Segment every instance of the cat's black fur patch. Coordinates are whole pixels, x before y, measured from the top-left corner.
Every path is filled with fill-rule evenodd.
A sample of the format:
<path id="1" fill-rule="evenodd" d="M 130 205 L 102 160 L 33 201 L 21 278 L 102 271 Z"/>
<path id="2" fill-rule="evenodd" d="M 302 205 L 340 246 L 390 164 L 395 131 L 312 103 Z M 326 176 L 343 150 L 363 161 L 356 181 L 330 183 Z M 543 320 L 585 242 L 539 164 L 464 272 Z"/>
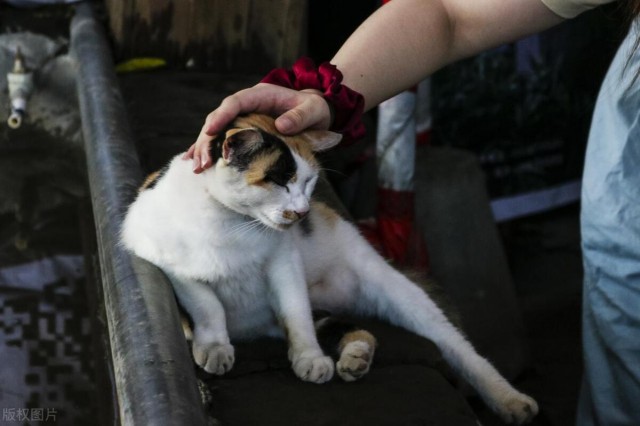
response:
<path id="1" fill-rule="evenodd" d="M 258 148 L 254 148 L 250 150 L 239 150 L 235 153 L 231 164 L 236 167 L 239 171 L 245 171 L 249 166 L 252 161 L 261 155 L 267 155 L 277 151 L 278 156 L 275 162 L 269 169 L 265 170 L 265 180 L 270 181 L 280 186 L 285 186 L 292 179 L 296 172 L 297 168 L 294 158 L 288 146 L 280 139 L 272 135 L 260 130 L 263 140 Z"/>
<path id="2" fill-rule="evenodd" d="M 240 145 L 235 148 L 232 160 L 230 164 L 238 170 L 243 171 L 247 170 L 252 161 L 259 156 L 276 151 L 280 154 L 274 164 L 266 171 L 265 176 L 266 180 L 271 181 L 280 186 L 285 186 L 292 179 L 296 172 L 297 166 L 294 158 L 289 147 L 279 138 L 262 130 L 258 129 L 263 139 L 258 147 L 252 146 L 251 149 L 245 149 Z M 223 147 L 226 132 L 234 127 L 229 127 L 220 132 L 212 141 L 210 145 L 210 156 L 214 164 L 223 154 Z"/>
<path id="3" fill-rule="evenodd" d="M 294 158 L 289 147 L 282 140 L 275 136 L 261 130 L 260 132 L 263 138 L 262 148 L 259 153 L 269 153 L 274 151 L 278 151 L 280 155 L 273 165 L 265 172 L 266 179 L 271 181 L 280 186 L 285 186 L 292 179 L 296 172 L 297 166 Z"/>
<path id="4" fill-rule="evenodd" d="M 218 159 L 222 157 L 222 146 L 225 139 L 225 134 L 231 128 L 225 128 L 222 132 L 217 135 L 211 142 L 209 149 L 209 155 L 212 160 L 212 164 L 215 164 L 218 160 Z"/>
<path id="5" fill-rule="evenodd" d="M 353 323 L 336 317 L 329 316 L 316 321 L 316 333 L 318 341 L 322 348 L 329 354 L 336 359 L 340 357 L 339 350 L 339 344 L 343 337 L 348 333 L 362 329 Z M 318 317 L 317 312 L 314 312 L 314 319 Z"/>

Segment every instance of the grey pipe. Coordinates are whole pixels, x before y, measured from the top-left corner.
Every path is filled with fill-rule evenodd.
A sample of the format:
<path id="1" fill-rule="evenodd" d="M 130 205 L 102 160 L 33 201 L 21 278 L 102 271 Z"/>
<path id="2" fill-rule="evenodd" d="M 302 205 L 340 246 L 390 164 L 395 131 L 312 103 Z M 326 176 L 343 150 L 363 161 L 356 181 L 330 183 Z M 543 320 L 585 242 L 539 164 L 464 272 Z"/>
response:
<path id="1" fill-rule="evenodd" d="M 135 197 L 137 187 L 141 180 L 141 171 L 117 78 L 113 69 L 111 54 L 102 25 L 94 18 L 91 5 L 87 3 L 78 6 L 71 24 L 71 49 L 78 66 L 77 85 L 82 120 L 90 188 L 96 228 L 106 313 L 109 331 L 115 381 L 121 423 L 128 425 L 205 425 L 205 416 L 200 401 L 192 362 L 179 324 L 177 308 L 170 284 L 160 270 L 141 259 L 131 257 L 118 243 L 121 221 L 128 205 Z"/>

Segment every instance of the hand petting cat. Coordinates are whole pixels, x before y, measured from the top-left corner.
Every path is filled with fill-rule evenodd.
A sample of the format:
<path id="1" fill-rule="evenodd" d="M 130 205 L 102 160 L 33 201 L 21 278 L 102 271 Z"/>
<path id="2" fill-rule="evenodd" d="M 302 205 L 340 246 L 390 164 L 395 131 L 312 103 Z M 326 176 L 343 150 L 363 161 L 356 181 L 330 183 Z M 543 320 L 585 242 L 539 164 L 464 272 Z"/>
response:
<path id="1" fill-rule="evenodd" d="M 275 124 L 279 132 L 286 135 L 293 135 L 307 129 L 325 130 L 329 128 L 331 117 L 331 111 L 318 90 L 308 89 L 299 91 L 267 83 L 260 83 L 255 86 L 238 92 L 225 98 L 218 108 L 211 112 L 208 116 L 195 143 L 188 149 L 183 158 L 193 160 L 193 172 L 200 173 L 213 165 L 209 152 L 211 141 L 215 135 L 221 131 L 239 115 L 251 112 L 257 112 L 267 114 L 277 118 Z"/>

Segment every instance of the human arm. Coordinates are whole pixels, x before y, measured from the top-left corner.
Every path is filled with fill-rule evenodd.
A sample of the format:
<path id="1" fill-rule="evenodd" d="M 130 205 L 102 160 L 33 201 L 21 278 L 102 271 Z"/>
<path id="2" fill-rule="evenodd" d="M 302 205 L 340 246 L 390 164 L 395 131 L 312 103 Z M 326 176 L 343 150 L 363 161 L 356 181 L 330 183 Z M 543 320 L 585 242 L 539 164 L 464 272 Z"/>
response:
<path id="1" fill-rule="evenodd" d="M 393 0 L 370 16 L 348 39 L 331 61 L 344 75 L 343 83 L 365 97 L 365 110 L 371 109 L 383 101 L 420 81 L 430 74 L 448 64 L 499 45 L 543 30 L 561 22 L 562 18 L 555 14 L 539 0 Z"/>
<path id="2" fill-rule="evenodd" d="M 538 0 L 393 0 L 373 13 L 348 39 L 331 61 L 344 74 L 343 84 L 363 95 L 365 100 L 365 111 L 418 82 L 436 70 L 454 61 L 555 25 L 563 20 Z M 330 109 L 317 91 L 298 91 L 267 84 L 259 84 L 228 97 L 207 118 L 196 143 L 185 155 L 194 159 L 194 171 L 198 172 L 211 165 L 208 151 L 209 139 L 240 113 L 259 112 L 277 116 L 276 126 L 283 134 L 294 134 L 308 128 L 327 128 L 330 124 Z"/>

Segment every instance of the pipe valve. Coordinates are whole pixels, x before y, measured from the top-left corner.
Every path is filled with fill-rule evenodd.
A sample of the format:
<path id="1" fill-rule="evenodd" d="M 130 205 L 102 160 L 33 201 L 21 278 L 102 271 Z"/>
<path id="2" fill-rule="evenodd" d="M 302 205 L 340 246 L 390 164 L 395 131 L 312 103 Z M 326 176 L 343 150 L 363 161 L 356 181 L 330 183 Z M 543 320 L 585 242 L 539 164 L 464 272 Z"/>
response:
<path id="1" fill-rule="evenodd" d="M 25 113 L 28 99 L 33 89 L 33 73 L 27 69 L 24 58 L 19 48 L 17 48 L 12 71 L 7 74 L 8 87 L 11 106 L 11 112 L 7 122 L 10 128 L 16 129 L 21 126 Z"/>

